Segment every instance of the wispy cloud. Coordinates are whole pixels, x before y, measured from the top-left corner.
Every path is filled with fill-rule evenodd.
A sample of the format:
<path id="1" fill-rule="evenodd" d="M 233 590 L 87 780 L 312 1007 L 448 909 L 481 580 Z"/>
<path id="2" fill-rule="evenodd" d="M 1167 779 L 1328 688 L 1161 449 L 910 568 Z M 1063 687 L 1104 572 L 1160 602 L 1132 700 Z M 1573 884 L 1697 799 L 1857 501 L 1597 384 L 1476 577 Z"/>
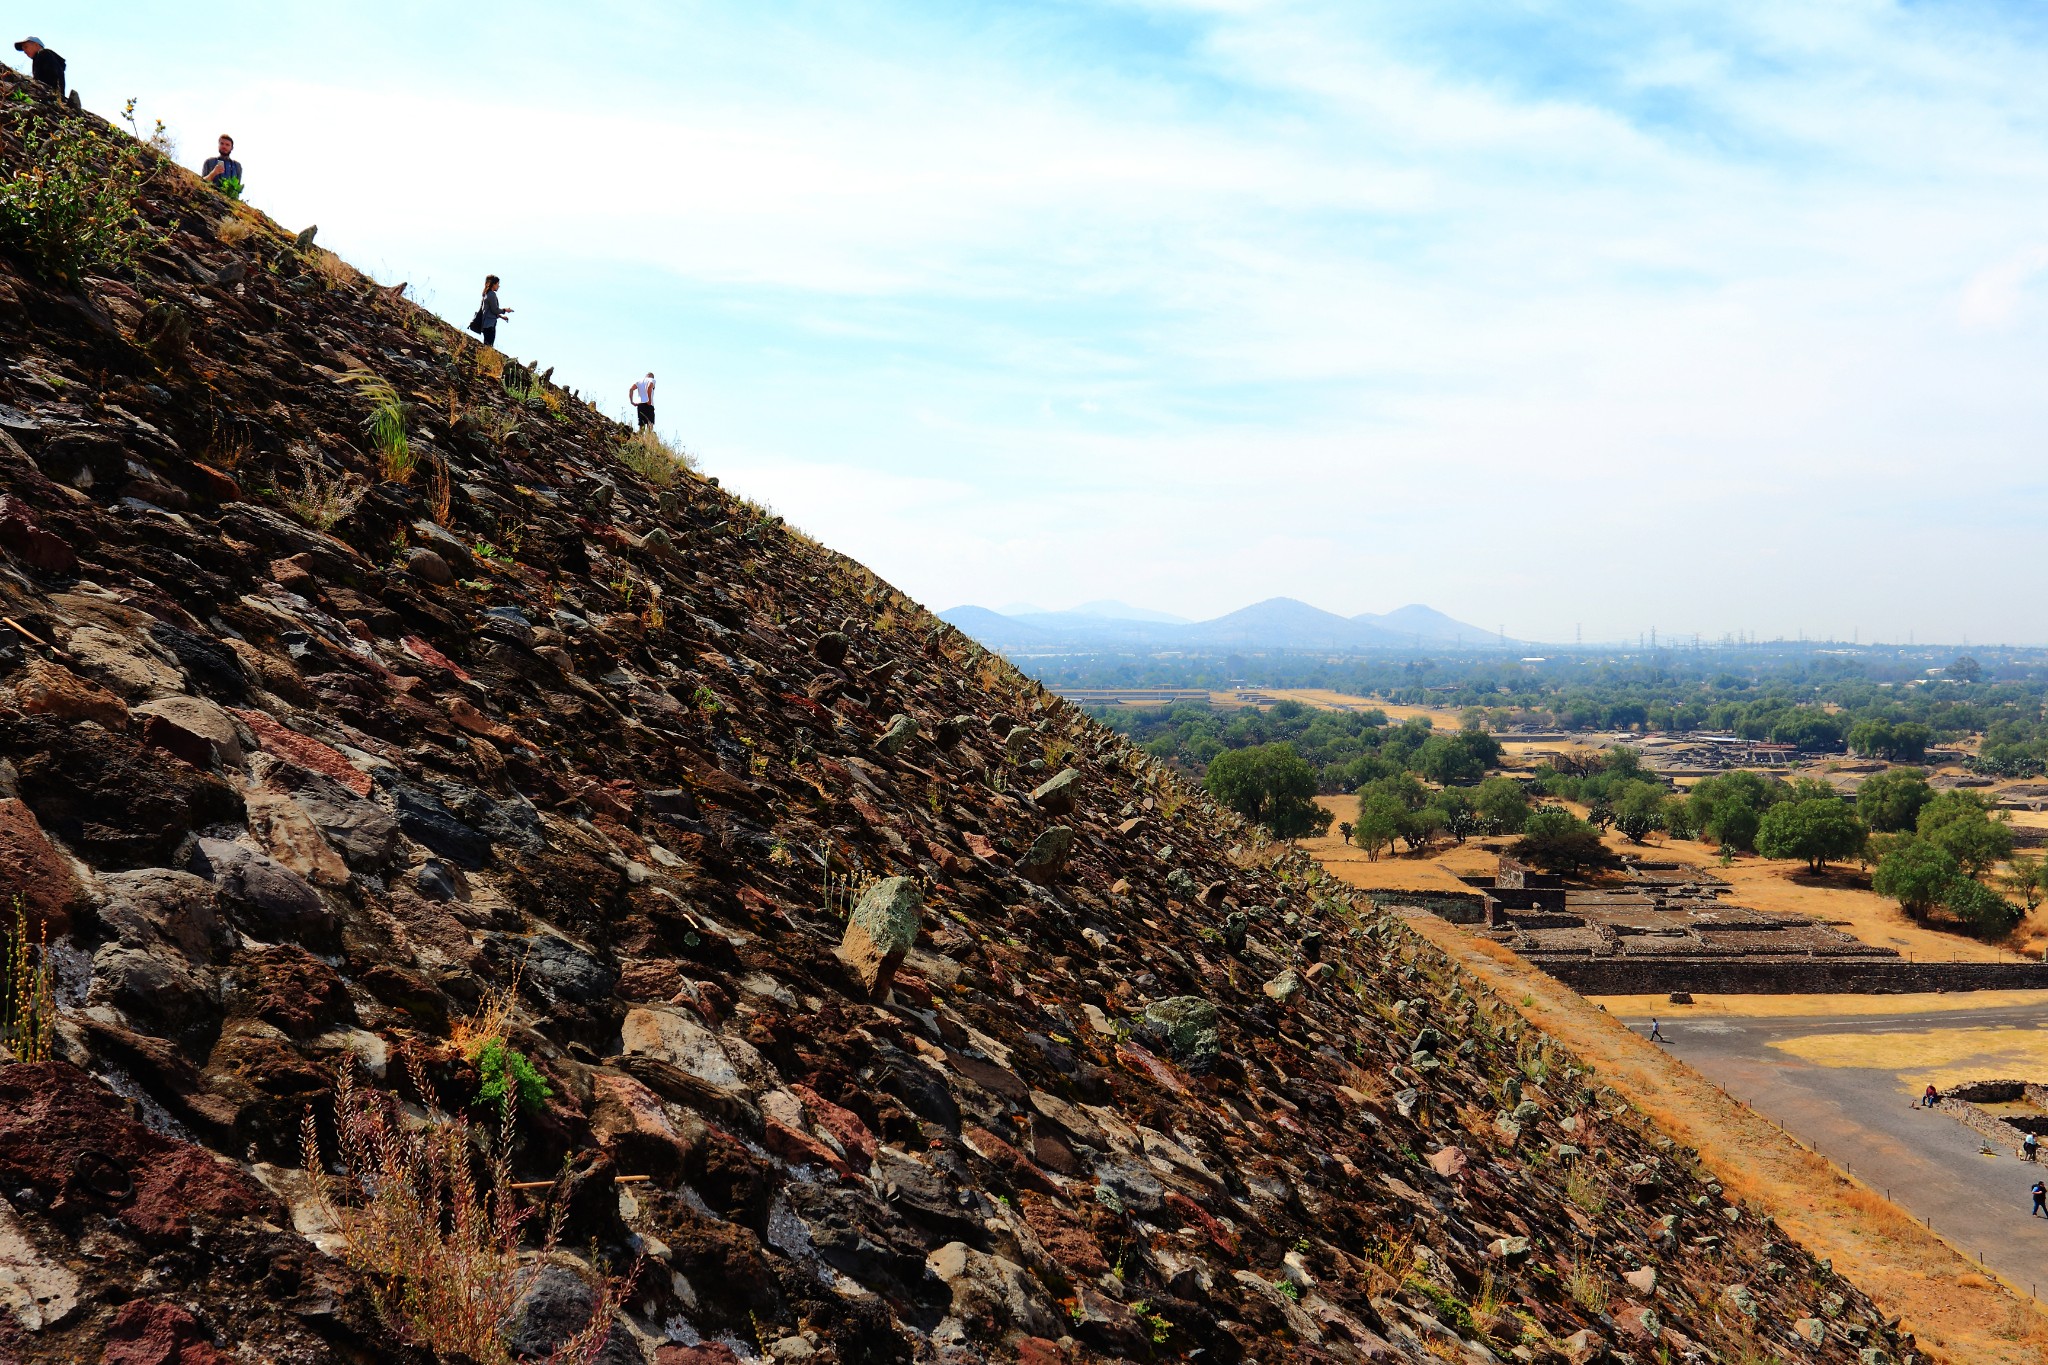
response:
<path id="1" fill-rule="evenodd" d="M 1971 585 L 2038 579 L 2030 537 L 1981 531 L 2042 525 L 2048 211 L 2048 33 L 1992 3 L 1380 3 L 1375 0 L 1045 0 L 1036 4 L 513 5 L 493 21 L 454 7 L 351 6 L 356 28 L 278 7 L 230 6 L 233 67 L 206 58 L 208 36 L 137 0 L 64 45 L 87 92 L 144 94 L 187 132 L 231 124 L 242 137 L 257 202 L 431 288 L 453 316 L 485 269 L 500 269 L 522 308 L 508 338 L 604 396 L 654 362 L 685 437 L 728 477 L 936 604 L 1119 596 L 1198 616 L 1283 592 L 1353 612 L 1419 599 L 1532 636 L 1635 629 L 2048 637 L 2048 601 Z"/>

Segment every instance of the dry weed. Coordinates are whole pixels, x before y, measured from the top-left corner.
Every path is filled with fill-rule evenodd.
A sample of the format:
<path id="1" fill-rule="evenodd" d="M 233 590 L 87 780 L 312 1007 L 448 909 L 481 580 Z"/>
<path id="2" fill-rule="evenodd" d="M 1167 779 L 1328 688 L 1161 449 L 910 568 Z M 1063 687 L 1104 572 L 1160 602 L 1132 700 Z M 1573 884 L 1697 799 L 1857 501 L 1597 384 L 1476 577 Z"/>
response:
<path id="1" fill-rule="evenodd" d="M 1588 1312 L 1596 1315 L 1607 1312 L 1611 1296 L 1608 1288 L 1596 1272 L 1590 1271 L 1582 1264 L 1574 1264 L 1565 1281 L 1565 1288 L 1572 1299 Z"/>
<path id="2" fill-rule="evenodd" d="M 694 459 L 685 451 L 666 441 L 649 427 L 637 431 L 621 443 L 618 452 L 619 461 L 653 487 L 662 488 L 672 485 L 682 472 L 697 468 Z"/>
<path id="3" fill-rule="evenodd" d="M 557 1243 L 564 1211 L 559 1204 L 545 1227 L 538 1258 L 522 1255 L 521 1230 L 528 1216 L 516 1203 L 510 1160 L 513 1104 L 508 1092 L 495 1142 L 465 1120 L 440 1113 L 415 1057 L 407 1056 L 411 1078 L 428 1110 L 425 1123 L 409 1123 L 393 1098 L 357 1088 L 348 1062 L 335 1073 L 335 1118 L 341 1173 L 330 1177 L 322 1161 L 317 1127 L 309 1107 L 302 1123 L 302 1158 L 316 1197 L 345 1238 L 344 1260 L 363 1277 L 384 1326 L 397 1340 L 445 1358 L 464 1357 L 481 1365 L 512 1365 L 506 1338 L 520 1300 L 545 1267 Z M 609 1338 L 615 1311 L 629 1290 L 638 1267 L 622 1281 L 607 1278 L 597 1287 L 595 1309 L 587 1326 L 553 1355 L 553 1362 L 594 1362 Z M 471 1158 L 481 1149 L 487 1179 L 479 1185 Z"/>
<path id="4" fill-rule="evenodd" d="M 15 1060 L 26 1063 L 49 1060 L 54 1042 L 54 967 L 49 958 L 47 925 L 39 926 L 39 936 L 30 936 L 25 898 L 18 893 L 13 897 L 9 922 L 0 925 L 0 1046 L 12 1052 Z"/>
<path id="5" fill-rule="evenodd" d="M 216 230 L 216 238 L 224 244 L 234 245 L 258 234 L 259 229 L 254 222 L 238 213 L 234 213 L 224 218 Z"/>
<path id="6" fill-rule="evenodd" d="M 287 509 L 305 523 L 321 531 L 329 530 L 355 510 L 368 492 L 368 486 L 359 476 L 346 472 L 328 475 L 308 459 L 302 464 L 302 483 L 298 489 L 281 491 L 280 497 Z"/>
<path id="7" fill-rule="evenodd" d="M 315 248 L 310 255 L 310 267 L 315 276 L 330 290 L 341 289 L 359 281 L 362 277 L 350 266 L 334 253 L 321 248 Z"/>

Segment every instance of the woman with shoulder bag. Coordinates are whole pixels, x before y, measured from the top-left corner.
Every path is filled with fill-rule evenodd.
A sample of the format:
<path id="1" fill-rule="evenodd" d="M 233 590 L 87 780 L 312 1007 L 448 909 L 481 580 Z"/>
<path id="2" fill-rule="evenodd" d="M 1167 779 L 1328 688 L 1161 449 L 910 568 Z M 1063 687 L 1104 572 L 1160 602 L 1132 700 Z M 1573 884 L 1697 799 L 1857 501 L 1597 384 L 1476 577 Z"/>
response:
<path id="1" fill-rule="evenodd" d="M 469 329 L 480 334 L 485 345 L 494 346 L 497 325 L 501 318 L 509 317 L 513 310 L 500 306 L 497 292 L 501 279 L 493 274 L 486 277 L 480 306 L 472 320 Z"/>

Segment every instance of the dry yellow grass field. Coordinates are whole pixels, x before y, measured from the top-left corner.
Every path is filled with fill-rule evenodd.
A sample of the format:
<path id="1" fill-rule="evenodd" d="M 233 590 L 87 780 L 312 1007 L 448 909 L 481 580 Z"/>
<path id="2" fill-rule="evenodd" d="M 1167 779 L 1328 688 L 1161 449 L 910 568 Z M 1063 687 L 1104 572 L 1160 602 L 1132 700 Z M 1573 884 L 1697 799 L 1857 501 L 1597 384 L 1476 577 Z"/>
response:
<path id="1" fill-rule="evenodd" d="M 1724 1185 L 1770 1212 L 1784 1229 L 1905 1320 L 1930 1358 L 1959 1365 L 2038 1365 L 2048 1358 L 2048 1317 L 1890 1202 L 1752 1111 L 1736 1103 L 1705 1078 L 1560 983 L 1501 948 L 1425 914 L 1410 920 L 1415 929 L 1488 984 L 1497 995 L 1568 1047 L 1675 1139 L 1692 1146 Z"/>

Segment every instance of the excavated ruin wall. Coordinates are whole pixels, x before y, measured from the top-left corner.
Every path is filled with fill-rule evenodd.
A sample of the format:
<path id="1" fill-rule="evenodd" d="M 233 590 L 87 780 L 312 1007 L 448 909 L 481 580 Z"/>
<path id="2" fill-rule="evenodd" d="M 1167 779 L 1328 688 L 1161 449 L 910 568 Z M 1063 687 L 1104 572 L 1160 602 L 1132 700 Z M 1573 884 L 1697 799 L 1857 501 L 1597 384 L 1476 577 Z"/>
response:
<path id="1" fill-rule="evenodd" d="M 1912 963 L 1890 960 L 1827 961 L 1811 959 L 1686 961 L 1603 957 L 1555 958 L 1531 957 L 1529 961 L 1584 994 L 1648 994 L 1681 991 L 1706 994 L 1907 993 L 2048 988 L 2048 963 Z"/>

